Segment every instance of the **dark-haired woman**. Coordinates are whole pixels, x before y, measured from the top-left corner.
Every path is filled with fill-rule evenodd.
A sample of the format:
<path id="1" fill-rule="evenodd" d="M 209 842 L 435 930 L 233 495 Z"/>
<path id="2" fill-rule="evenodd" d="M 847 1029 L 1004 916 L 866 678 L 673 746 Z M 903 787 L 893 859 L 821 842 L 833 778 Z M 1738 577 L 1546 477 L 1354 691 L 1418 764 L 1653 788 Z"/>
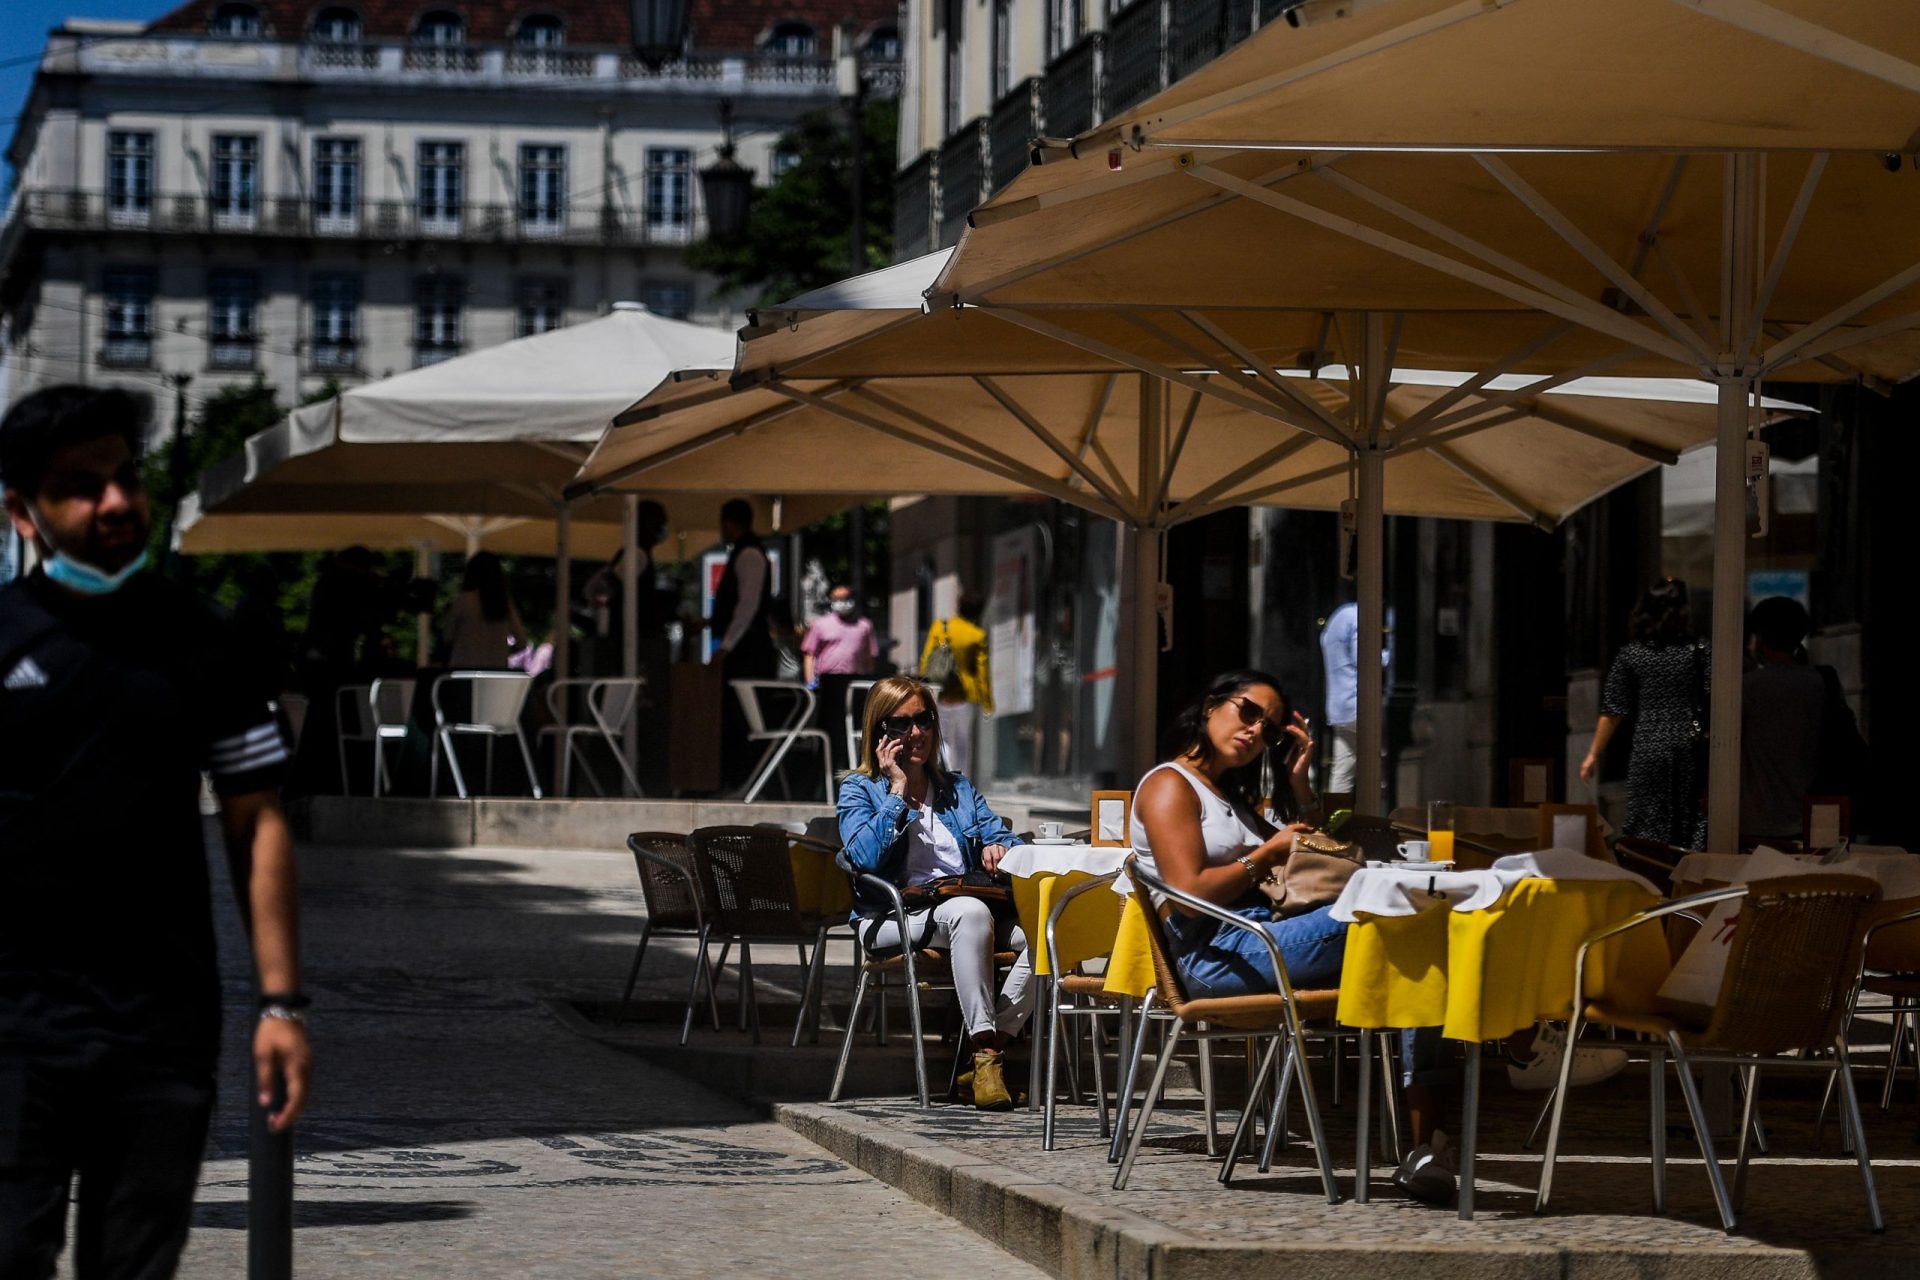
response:
<path id="1" fill-rule="evenodd" d="M 976 871 L 994 872 L 1008 849 L 1021 843 L 965 776 L 942 766 L 939 717 L 931 690 L 916 678 L 896 675 L 879 680 L 867 696 L 860 761 L 839 788 L 837 815 L 846 859 L 857 868 L 905 888 Z M 1003 1050 L 1033 1011 L 1032 963 L 1024 935 L 1010 915 L 997 917 L 986 901 L 954 895 L 907 917 L 914 946 L 941 948 L 949 956 L 957 1001 L 973 1048 L 973 1097 L 979 1109 L 1009 1110 L 1014 1102 L 1004 1082 Z M 867 949 L 899 948 L 903 941 L 888 899 L 860 891 L 854 920 Z M 996 996 L 992 986 L 996 949 L 1020 953 Z"/>
<path id="2" fill-rule="evenodd" d="M 1708 704 L 1710 659 L 1707 645 L 1693 638 L 1685 583 L 1666 577 L 1643 592 L 1628 621 L 1629 641 L 1616 656 L 1605 682 L 1595 734 L 1579 773 L 1588 784 L 1596 780 L 1602 755 L 1622 722 L 1631 719 L 1633 730 L 1623 834 L 1656 840 L 1681 848 L 1700 849 L 1706 842 L 1706 820 L 1699 801 L 1706 781 L 1694 730 Z"/>
<path id="3" fill-rule="evenodd" d="M 444 630 L 448 666 L 457 670 L 507 670 L 509 656 L 526 644 L 526 632 L 509 595 L 505 573 L 498 556 L 482 550 L 468 561 L 463 577 L 462 590 L 451 606 Z"/>

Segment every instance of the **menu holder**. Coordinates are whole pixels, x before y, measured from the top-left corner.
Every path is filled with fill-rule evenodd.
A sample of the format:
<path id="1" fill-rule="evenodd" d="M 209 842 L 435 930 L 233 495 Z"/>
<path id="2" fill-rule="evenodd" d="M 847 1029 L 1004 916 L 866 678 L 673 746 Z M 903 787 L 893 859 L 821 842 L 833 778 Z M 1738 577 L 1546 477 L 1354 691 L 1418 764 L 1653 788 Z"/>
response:
<path id="1" fill-rule="evenodd" d="M 1803 831 L 1805 847 L 1812 849 L 1827 849 L 1835 847 L 1851 835 L 1851 799 L 1844 796 L 1807 796 L 1804 801 Z"/>
<path id="2" fill-rule="evenodd" d="M 1125 847 L 1130 845 L 1130 816 L 1131 792 L 1119 790 L 1096 790 L 1091 793 L 1090 814 L 1090 845 L 1097 847 Z"/>
<path id="3" fill-rule="evenodd" d="M 1612 861 L 1600 836 L 1598 810 L 1596 806 L 1546 803 L 1539 806 L 1539 843 L 1542 848 L 1562 848 L 1573 849 L 1604 861 Z"/>

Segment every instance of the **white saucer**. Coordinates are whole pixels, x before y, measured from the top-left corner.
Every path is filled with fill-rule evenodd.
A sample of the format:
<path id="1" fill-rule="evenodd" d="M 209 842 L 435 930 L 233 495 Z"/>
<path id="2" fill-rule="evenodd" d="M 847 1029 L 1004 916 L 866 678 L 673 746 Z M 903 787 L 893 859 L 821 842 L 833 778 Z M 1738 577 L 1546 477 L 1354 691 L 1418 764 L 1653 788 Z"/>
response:
<path id="1" fill-rule="evenodd" d="M 1078 843 L 1077 841 L 1067 838 L 1036 838 L 1029 843 L 1044 846 L 1066 846 Z"/>

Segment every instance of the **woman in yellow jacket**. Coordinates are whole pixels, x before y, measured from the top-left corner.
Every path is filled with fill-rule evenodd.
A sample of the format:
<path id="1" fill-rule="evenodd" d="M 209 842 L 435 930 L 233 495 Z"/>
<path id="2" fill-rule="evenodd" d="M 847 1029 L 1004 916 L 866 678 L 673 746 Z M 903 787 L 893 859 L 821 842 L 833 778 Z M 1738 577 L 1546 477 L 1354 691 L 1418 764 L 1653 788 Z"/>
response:
<path id="1" fill-rule="evenodd" d="M 956 615 L 935 623 L 929 632 L 920 662 L 921 676 L 940 687 L 937 708 L 941 724 L 942 755 L 946 769 L 971 774 L 974 727 L 981 715 L 991 715 L 994 709 L 986 633 L 981 625 L 982 603 L 977 595 L 965 592 L 959 597 Z"/>

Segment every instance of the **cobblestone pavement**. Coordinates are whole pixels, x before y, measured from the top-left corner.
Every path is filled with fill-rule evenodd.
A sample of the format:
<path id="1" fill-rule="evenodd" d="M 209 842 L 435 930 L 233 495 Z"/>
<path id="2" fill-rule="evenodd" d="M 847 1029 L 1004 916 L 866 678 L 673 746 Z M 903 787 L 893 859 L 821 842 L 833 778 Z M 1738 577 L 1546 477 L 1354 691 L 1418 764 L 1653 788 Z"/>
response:
<path id="1" fill-rule="evenodd" d="M 1772 1154 L 1754 1159 L 1740 1235 L 1723 1235 L 1691 1130 L 1670 1129 L 1667 1215 L 1651 1213 L 1646 1070 L 1636 1067 L 1610 1082 L 1579 1091 L 1568 1113 L 1552 1208 L 1544 1217 L 1531 1213 L 1541 1158 L 1521 1149 L 1542 1095 L 1511 1091 L 1497 1066 L 1485 1076 L 1476 1221 L 1406 1199 L 1390 1185 L 1391 1167 L 1374 1164 L 1373 1203 L 1351 1202 L 1355 1118 L 1350 1088 L 1341 1107 L 1331 1107 L 1324 1063 L 1318 1075 L 1343 1204 L 1326 1204 L 1309 1145 L 1297 1137 L 1265 1176 L 1244 1162 L 1229 1188 L 1218 1184 L 1219 1162 L 1206 1158 L 1197 1094 L 1178 1094 L 1155 1117 L 1126 1192 L 1117 1192 L 1091 1105 L 1061 1106 L 1057 1150 L 1041 1151 L 1038 1114 L 983 1114 L 952 1105 L 921 1113 L 907 1100 L 844 1101 L 838 1109 L 1209 1239 L 1245 1244 L 1307 1242 L 1320 1246 L 1545 1245 L 1578 1249 L 1709 1250 L 1734 1259 L 1780 1248 L 1808 1250 L 1824 1258 L 1899 1260 L 1920 1267 L 1920 1159 L 1911 1079 L 1903 1080 L 1891 1114 L 1877 1111 L 1879 1072 L 1863 1082 L 1869 1141 L 1888 1229 L 1881 1237 L 1870 1233 L 1857 1164 L 1840 1156 L 1838 1131 L 1830 1116 L 1819 1142 L 1812 1123 L 1819 1095 L 1804 1083 L 1769 1094 L 1764 1079 L 1761 1108 Z M 1669 1077 L 1669 1124 L 1684 1122 L 1684 1105 Z M 1215 1065 L 1225 1081 L 1244 1074 L 1238 1059 Z M 1221 1150 L 1238 1112 L 1227 1109 L 1220 1118 Z M 1731 1182 L 1731 1140 L 1718 1146 Z M 1296 1105 L 1291 1128 L 1305 1131 Z"/>
<path id="2" fill-rule="evenodd" d="M 540 1278 L 782 1276 L 881 1266 L 908 1240 L 918 1275 L 1039 1276 L 983 1239 L 714 1092 L 568 1031 L 547 1011 L 545 1000 L 616 989 L 631 951 L 639 897 L 625 852 L 310 850 L 302 853 L 304 943 L 318 1063 L 316 1099 L 300 1131 L 296 1172 L 296 1270 L 303 1278 L 417 1276 Z M 231 1012 L 222 1098 L 182 1276 L 235 1278 L 245 1273 L 246 1132 L 241 1054 L 251 1002 L 235 920 L 222 911 Z M 657 995 L 678 987 L 686 965 L 663 962 Z"/>

